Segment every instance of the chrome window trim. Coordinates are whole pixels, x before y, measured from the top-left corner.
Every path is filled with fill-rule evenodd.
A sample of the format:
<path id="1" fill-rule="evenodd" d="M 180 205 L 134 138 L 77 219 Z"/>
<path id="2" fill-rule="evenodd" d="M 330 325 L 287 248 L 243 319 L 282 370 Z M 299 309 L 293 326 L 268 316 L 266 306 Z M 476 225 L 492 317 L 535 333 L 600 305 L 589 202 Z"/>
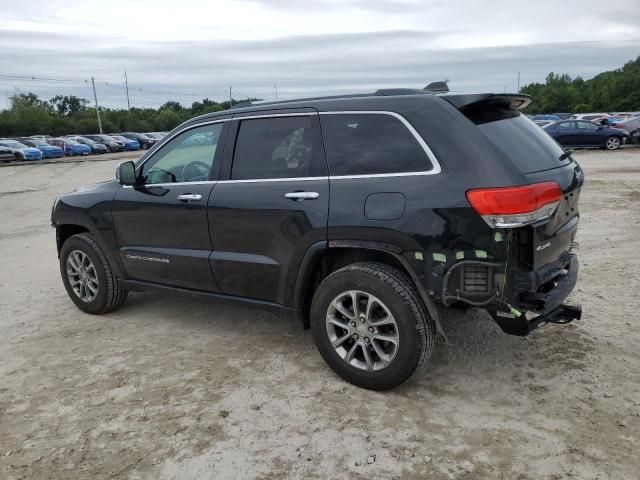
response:
<path id="1" fill-rule="evenodd" d="M 302 181 L 328 180 L 332 177 L 324 176 L 317 176 L 315 177 L 291 177 L 277 178 L 255 179 L 245 179 L 227 180 L 223 180 L 217 182 L 219 183 L 247 183 L 270 182 L 279 182 Z"/>
<path id="2" fill-rule="evenodd" d="M 156 149 L 136 167 L 136 171 L 140 168 L 167 143 L 177 136 L 189 130 L 213 124 L 239 120 L 257 119 L 300 116 L 327 115 L 351 115 L 360 114 L 373 115 L 377 114 L 391 116 L 399 120 L 412 135 L 423 149 L 433 166 L 432 170 L 422 171 L 373 174 L 335 175 L 315 177 L 300 177 L 278 178 L 225 180 L 194 182 L 184 182 L 153 184 L 145 184 L 140 187 L 169 186 L 226 183 L 287 182 L 295 181 L 334 180 L 369 178 L 378 178 L 401 177 L 435 175 L 441 173 L 442 169 L 435 155 L 423 138 L 403 116 L 395 112 L 379 110 L 352 110 L 348 111 L 305 112 L 246 115 L 236 117 L 232 117 L 204 122 L 188 126 L 163 139 Z M 133 188 L 133 186 L 123 186 L 123 188 Z"/>
<path id="3" fill-rule="evenodd" d="M 344 115 L 367 114 L 379 114 L 388 115 L 398 119 L 413 136 L 425 152 L 431 163 L 433 168 L 431 170 L 415 172 L 404 172 L 381 174 L 367 174 L 357 175 L 331 176 L 332 179 L 353 178 L 363 178 L 361 177 L 371 178 L 387 176 L 400 176 L 423 175 L 435 175 L 441 173 L 441 167 L 435 155 L 423 138 L 407 120 L 401 115 L 395 112 L 389 111 L 376 111 L 369 110 L 365 111 L 342 111 L 320 112 L 320 115 Z"/>
<path id="4" fill-rule="evenodd" d="M 316 115 L 316 116 L 320 113 L 316 111 L 312 112 L 302 112 L 290 113 L 274 114 L 252 115 L 247 115 L 239 117 L 233 117 L 232 120 L 238 120 L 257 119 L 272 118 L 283 117 L 306 116 L 311 116 Z"/>

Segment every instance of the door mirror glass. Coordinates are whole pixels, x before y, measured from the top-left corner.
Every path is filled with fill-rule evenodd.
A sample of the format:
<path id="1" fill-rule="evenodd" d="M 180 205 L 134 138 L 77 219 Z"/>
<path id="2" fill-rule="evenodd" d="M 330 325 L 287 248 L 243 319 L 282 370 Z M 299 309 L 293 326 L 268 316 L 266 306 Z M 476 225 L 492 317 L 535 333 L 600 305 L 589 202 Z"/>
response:
<path id="1" fill-rule="evenodd" d="M 128 161 L 120 164 L 117 168 L 116 173 L 116 177 L 122 185 L 136 185 L 137 181 L 135 170 L 135 166 L 133 161 Z"/>

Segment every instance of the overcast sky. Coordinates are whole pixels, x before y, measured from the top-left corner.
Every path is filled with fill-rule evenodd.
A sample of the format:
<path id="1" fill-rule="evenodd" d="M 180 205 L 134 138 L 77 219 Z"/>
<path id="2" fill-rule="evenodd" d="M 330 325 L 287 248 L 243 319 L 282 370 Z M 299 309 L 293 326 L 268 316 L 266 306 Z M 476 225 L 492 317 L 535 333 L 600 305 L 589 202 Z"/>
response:
<path id="1" fill-rule="evenodd" d="M 172 98 L 186 104 L 206 96 L 220 101 L 228 96 L 228 86 L 232 84 L 234 99 L 249 96 L 274 99 L 276 81 L 279 98 L 367 91 L 387 87 L 422 87 L 431 81 L 449 79 L 453 91 L 516 91 L 518 71 L 523 84 L 543 80 L 550 71 L 590 77 L 602 71 L 612 69 L 640 55 L 640 6 L 637 0 L 311 0 L 172 0 L 0 0 L 0 106 L 6 106 L 7 97 L 16 92 L 33 91 L 46 98 L 59 93 L 92 97 L 90 84 L 83 81 L 95 76 L 100 104 L 116 107 L 126 107 L 122 73 L 127 69 L 132 105 L 153 106 Z M 13 75 L 57 79 L 47 81 L 6 77 Z"/>

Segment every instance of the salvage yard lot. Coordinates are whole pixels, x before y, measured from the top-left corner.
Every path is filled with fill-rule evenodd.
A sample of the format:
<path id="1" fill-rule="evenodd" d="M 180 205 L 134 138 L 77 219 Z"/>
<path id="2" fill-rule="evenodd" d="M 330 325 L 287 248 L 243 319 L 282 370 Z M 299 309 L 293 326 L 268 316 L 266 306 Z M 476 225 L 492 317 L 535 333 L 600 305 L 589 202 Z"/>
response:
<path id="1" fill-rule="evenodd" d="M 120 159 L 0 168 L 0 420 L 0 478 L 357 478 L 636 479 L 640 470 L 640 177 L 640 148 L 615 152 L 588 151 L 576 154 L 586 173 L 586 186 L 581 196 L 580 255 L 582 263 L 579 284 L 570 301 L 583 304 L 583 319 L 568 326 L 547 326 L 526 338 L 504 336 L 485 313 L 446 311 L 443 320 L 450 344 L 439 341 L 427 368 L 418 379 L 384 394 L 363 390 L 343 382 L 329 370 L 314 347 L 310 333 L 297 324 L 273 314 L 241 309 L 196 299 L 147 293 L 131 295 L 122 309 L 101 318 L 82 313 L 69 300 L 59 277 L 54 233 L 48 222 L 54 197 L 79 185 L 111 178 Z"/>

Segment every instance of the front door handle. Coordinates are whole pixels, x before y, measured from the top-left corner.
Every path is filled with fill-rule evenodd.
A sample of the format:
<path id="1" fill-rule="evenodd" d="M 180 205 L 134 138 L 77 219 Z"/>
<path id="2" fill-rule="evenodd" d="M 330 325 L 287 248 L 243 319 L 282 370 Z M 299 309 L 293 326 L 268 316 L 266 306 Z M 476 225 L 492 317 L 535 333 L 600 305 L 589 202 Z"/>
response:
<path id="1" fill-rule="evenodd" d="M 198 201 L 202 199 L 202 195 L 198 194 L 182 194 L 177 197 L 178 200 L 185 202 Z"/>
<path id="2" fill-rule="evenodd" d="M 291 192 L 285 194 L 285 198 L 300 201 L 318 199 L 320 195 L 318 192 Z"/>

